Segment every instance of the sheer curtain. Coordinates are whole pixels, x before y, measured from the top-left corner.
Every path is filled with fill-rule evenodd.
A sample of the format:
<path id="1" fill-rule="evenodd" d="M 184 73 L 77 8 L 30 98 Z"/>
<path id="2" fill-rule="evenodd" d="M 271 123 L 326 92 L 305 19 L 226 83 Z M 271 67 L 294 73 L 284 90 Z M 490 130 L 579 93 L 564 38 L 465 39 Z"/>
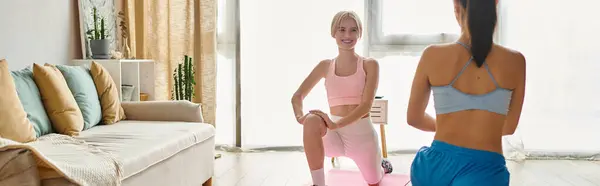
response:
<path id="1" fill-rule="evenodd" d="M 600 92 L 597 82 L 600 78 L 600 62 L 599 51 L 600 35 L 600 13 L 594 9 L 596 2 L 587 0 L 559 1 L 535 0 L 522 1 L 512 0 L 502 0 L 501 43 L 520 51 L 524 54 L 527 60 L 527 83 L 525 103 L 517 135 L 508 138 L 512 143 L 521 141 L 525 152 L 535 158 L 548 157 L 552 158 L 567 157 L 594 158 L 599 159 L 600 149 L 600 134 L 600 100 L 598 96 Z"/>
<path id="2" fill-rule="evenodd" d="M 216 133 L 215 138 L 217 144 L 229 146 L 235 144 L 235 127 L 236 121 L 235 106 L 236 102 L 235 85 L 235 61 L 236 55 L 235 26 L 235 17 L 236 13 L 235 4 L 236 0 L 218 0 L 217 13 L 217 52 L 216 67 L 217 71 L 216 76 L 216 103 Z"/>
<path id="3" fill-rule="evenodd" d="M 196 72 L 196 78 L 195 95 L 192 101 L 201 103 L 204 121 L 211 124 L 215 124 L 215 108 L 216 64 L 215 60 L 216 56 L 215 46 L 216 42 L 216 0 L 201 0 L 197 1 L 191 0 L 147 1 L 122 0 L 123 5 L 127 19 L 129 42 L 137 59 L 155 59 L 155 79 L 156 100 L 166 100 L 171 99 L 171 93 L 173 82 L 172 74 L 178 63 L 182 63 L 184 55 L 192 56 Z"/>
<path id="4" fill-rule="evenodd" d="M 363 15 L 364 0 L 329 0 L 325 1 L 317 0 L 291 1 L 271 0 L 249 1 L 241 1 L 241 89 L 242 145 L 247 148 L 271 146 L 302 146 L 302 127 L 295 121 L 290 100 L 293 94 L 304 79 L 320 60 L 335 57 L 337 53 L 335 41 L 330 35 L 330 26 L 332 18 L 336 12 L 344 9 L 355 10 L 359 15 Z M 326 96 L 322 80 L 304 101 L 304 110 L 317 109 L 328 111 Z M 364 48 L 358 47 L 357 52 L 361 52 Z M 362 39 L 358 46 L 362 45 Z"/>

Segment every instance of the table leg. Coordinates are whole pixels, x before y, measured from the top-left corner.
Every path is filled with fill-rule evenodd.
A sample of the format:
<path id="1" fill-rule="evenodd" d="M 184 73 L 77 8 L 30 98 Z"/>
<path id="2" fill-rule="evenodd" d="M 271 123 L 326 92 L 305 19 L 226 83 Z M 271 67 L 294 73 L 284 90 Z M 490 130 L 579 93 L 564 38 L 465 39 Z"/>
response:
<path id="1" fill-rule="evenodd" d="M 387 158 L 387 148 L 385 132 L 385 126 L 384 124 L 380 124 L 381 140 L 382 149 L 383 157 L 386 158 Z"/>

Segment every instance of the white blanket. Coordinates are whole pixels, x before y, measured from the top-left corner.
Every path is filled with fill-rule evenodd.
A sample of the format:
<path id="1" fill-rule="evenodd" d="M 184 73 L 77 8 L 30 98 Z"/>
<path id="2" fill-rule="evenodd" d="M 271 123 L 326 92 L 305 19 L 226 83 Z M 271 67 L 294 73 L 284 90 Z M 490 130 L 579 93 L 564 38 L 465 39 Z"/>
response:
<path id="1" fill-rule="evenodd" d="M 76 184 L 84 186 L 117 186 L 121 185 L 122 172 L 122 165 L 115 157 L 110 154 L 97 149 L 81 140 L 69 136 L 58 134 L 51 134 L 42 136 L 33 142 L 27 143 L 21 143 L 6 139 L 0 137 L 0 151 L 8 149 L 28 149 L 32 151 L 35 157 L 41 179 L 46 179 L 62 177 Z"/>

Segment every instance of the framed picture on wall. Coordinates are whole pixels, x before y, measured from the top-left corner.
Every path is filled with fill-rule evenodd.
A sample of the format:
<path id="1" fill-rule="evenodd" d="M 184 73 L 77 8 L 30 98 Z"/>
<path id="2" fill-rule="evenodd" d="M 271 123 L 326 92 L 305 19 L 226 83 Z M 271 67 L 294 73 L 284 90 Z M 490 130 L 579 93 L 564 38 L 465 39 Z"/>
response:
<path id="1" fill-rule="evenodd" d="M 83 59 L 111 59 L 111 51 L 115 51 L 117 48 L 117 15 L 115 5 L 115 0 L 78 0 L 79 8 L 80 31 L 81 39 L 82 55 Z"/>

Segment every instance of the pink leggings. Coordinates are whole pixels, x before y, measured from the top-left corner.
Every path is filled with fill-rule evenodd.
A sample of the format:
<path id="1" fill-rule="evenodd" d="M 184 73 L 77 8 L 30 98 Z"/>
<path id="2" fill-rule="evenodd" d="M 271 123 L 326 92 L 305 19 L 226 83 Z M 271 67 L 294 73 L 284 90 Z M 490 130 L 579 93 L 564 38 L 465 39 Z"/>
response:
<path id="1" fill-rule="evenodd" d="M 339 157 L 344 156 L 353 160 L 359 169 L 365 181 L 369 184 L 378 184 L 383 177 L 384 173 L 383 169 L 381 165 L 382 161 L 382 156 L 377 135 L 370 118 L 368 117 L 360 119 L 356 122 L 339 129 L 331 130 L 328 129 L 326 134 L 323 138 L 324 149 L 326 157 Z M 336 116 L 331 116 L 332 121 L 336 121 L 342 117 Z"/>

